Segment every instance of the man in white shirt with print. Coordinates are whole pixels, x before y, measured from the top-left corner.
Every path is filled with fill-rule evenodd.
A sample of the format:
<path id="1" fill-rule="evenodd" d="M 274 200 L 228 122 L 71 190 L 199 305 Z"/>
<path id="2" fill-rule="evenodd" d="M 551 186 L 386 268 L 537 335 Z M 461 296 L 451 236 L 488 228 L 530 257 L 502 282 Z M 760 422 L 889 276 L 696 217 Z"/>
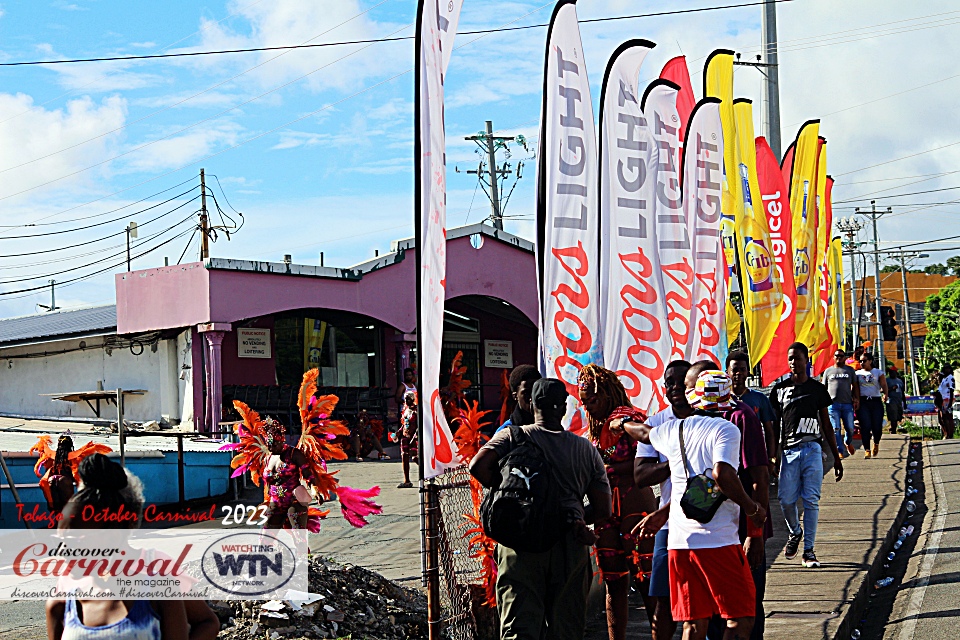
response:
<path id="1" fill-rule="evenodd" d="M 670 462 L 672 488 L 670 503 L 644 519 L 635 530 L 646 537 L 653 536 L 665 523 L 669 514 L 668 544 L 671 609 L 673 619 L 684 624 L 683 640 L 704 640 L 711 616 L 718 614 L 728 623 L 724 639 L 748 638 L 753 627 L 755 608 L 755 586 L 738 535 L 738 524 L 741 507 L 755 524 L 762 525 L 766 517 L 763 507 L 746 494 L 737 475 L 741 454 L 741 437 L 739 429 L 732 422 L 704 413 L 725 407 L 730 403 L 731 383 L 721 371 L 705 371 L 699 366 L 690 369 L 685 379 L 688 400 L 697 412 L 682 420 L 671 420 L 653 428 L 637 423 L 611 424 L 611 431 L 621 427 L 641 443 L 650 444 Z M 726 498 L 710 521 L 702 523 L 687 517 L 681 506 L 688 478 L 703 473 L 711 475 Z M 681 434 L 685 455 L 681 454 Z"/>
<path id="2" fill-rule="evenodd" d="M 656 534 L 652 562 L 649 596 L 655 600 L 651 626 L 653 640 L 668 640 L 674 637 L 677 625 L 672 617 L 670 609 L 669 559 L 667 541 L 669 526 L 665 525 Z M 664 391 L 670 406 L 650 417 L 646 424 L 651 429 L 671 420 L 688 418 L 693 411 L 686 398 L 685 377 L 691 365 L 685 360 L 675 360 L 668 364 L 664 372 Z M 650 445 L 639 442 L 637 447 L 634 476 L 637 487 L 660 485 L 660 508 L 669 504 L 672 490 L 669 460 Z"/>

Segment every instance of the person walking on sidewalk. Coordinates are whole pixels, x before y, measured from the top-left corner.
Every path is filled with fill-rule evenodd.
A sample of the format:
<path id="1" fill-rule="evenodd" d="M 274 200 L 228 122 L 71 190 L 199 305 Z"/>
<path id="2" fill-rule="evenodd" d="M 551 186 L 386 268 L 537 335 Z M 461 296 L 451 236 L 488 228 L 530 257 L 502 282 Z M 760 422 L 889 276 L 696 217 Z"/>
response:
<path id="1" fill-rule="evenodd" d="M 836 439 L 830 428 L 827 409 L 832 402 L 825 386 L 808 375 L 809 352 L 806 344 L 795 342 L 788 349 L 787 356 L 791 377 L 775 385 L 770 394 L 771 402 L 781 422 L 781 438 L 782 450 L 778 494 L 789 534 L 784 553 L 788 561 L 796 557 L 802 540 L 804 548 L 802 558 L 803 566 L 810 568 L 821 566 L 814 551 L 819 515 L 819 502 L 824 472 L 823 446 L 828 446 L 833 455 L 836 481 L 841 481 L 843 474 L 843 467 L 836 445 Z M 801 529 L 797 504 L 801 498 L 804 506 L 804 521 Z"/>
<path id="2" fill-rule="evenodd" d="M 739 515 L 744 511 L 756 527 L 762 527 L 767 515 L 762 505 L 748 496 L 736 474 L 741 455 L 741 435 L 736 425 L 715 414 L 730 402 L 730 380 L 719 371 L 705 371 L 697 377 L 691 368 L 685 379 L 688 400 L 696 411 L 689 418 L 668 421 L 654 428 L 626 420 L 610 428 L 623 428 L 632 437 L 653 447 L 668 458 L 671 471 L 672 490 L 670 503 L 642 520 L 635 530 L 645 537 L 653 536 L 669 519 L 668 548 L 672 618 L 683 623 L 685 640 L 703 640 L 712 615 L 719 614 L 726 622 L 725 639 L 749 638 L 754 622 L 756 593 L 745 555 L 737 534 Z M 725 498 L 711 514 L 697 514 L 697 519 L 690 518 L 688 501 L 702 502 L 705 482 L 711 492 L 718 488 Z"/>
<path id="3" fill-rule="evenodd" d="M 498 543 L 495 553 L 497 565 L 496 596 L 501 628 L 501 640 L 582 640 L 586 620 L 587 600 L 593 576 L 589 548 L 598 538 L 585 525 L 605 520 L 612 515 L 611 489 L 601 455 L 587 439 L 565 430 L 561 422 L 566 408 L 567 391 L 564 383 L 558 379 L 544 378 L 533 383 L 532 394 L 535 422 L 531 425 L 510 427 L 497 433 L 480 450 L 470 463 L 469 472 L 486 488 L 493 489 L 501 483 L 500 463 L 521 441 L 514 442 L 514 437 L 531 440 L 546 459 L 559 495 L 559 504 L 569 528 L 561 539 L 547 551 L 539 552 L 516 550 Z M 584 496 L 590 504 L 584 507 Z"/>
<path id="4" fill-rule="evenodd" d="M 905 383 L 901 374 L 895 371 L 891 371 L 887 382 L 888 390 L 887 413 L 889 425 L 889 430 L 891 434 L 896 434 L 903 419 L 906 406 L 905 403 Z"/>
<path id="5" fill-rule="evenodd" d="M 953 368 L 949 365 L 944 365 L 939 376 L 939 385 L 937 391 L 940 397 L 940 401 L 938 407 L 938 418 L 944 439 L 952 439 L 954 434 L 954 419 L 952 411 L 953 404 L 955 397 L 955 381 L 953 373 Z"/>
<path id="6" fill-rule="evenodd" d="M 668 522 L 655 535 L 649 594 L 653 601 L 654 610 L 650 621 L 653 640 L 671 640 L 675 634 L 677 625 L 671 614 L 668 549 Z M 671 405 L 650 417 L 645 424 L 651 429 L 672 420 L 681 420 L 689 417 L 694 412 L 686 397 L 685 377 L 691 365 L 685 360 L 675 360 L 666 365 L 663 382 L 665 395 Z M 638 442 L 634 470 L 634 481 L 640 488 L 660 484 L 659 508 L 665 508 L 670 503 L 672 487 L 670 476 L 671 472 L 668 458 L 649 444 Z"/>
<path id="7" fill-rule="evenodd" d="M 854 415 L 859 407 L 860 395 L 860 389 L 855 370 L 845 363 L 846 353 L 839 348 L 834 355 L 835 364 L 824 371 L 822 381 L 826 386 L 832 402 L 829 409 L 829 415 L 835 436 L 837 446 L 842 458 L 844 452 L 851 456 L 856 452 L 853 444 L 854 424 Z"/>
<path id="8" fill-rule="evenodd" d="M 861 437 L 865 452 L 864 457 L 869 459 L 878 455 L 884 416 L 884 406 L 887 400 L 888 392 L 887 382 L 883 373 L 879 368 L 875 368 L 872 354 L 864 353 L 860 359 L 861 368 L 856 373 L 860 391 L 860 400 L 857 414 L 860 426 Z M 871 437 L 873 441 L 873 446 L 871 451 Z"/>
<path id="9" fill-rule="evenodd" d="M 726 372 L 732 383 L 732 394 L 737 401 L 747 405 L 754 410 L 763 427 L 770 472 L 773 473 L 778 455 L 778 439 L 775 432 L 776 415 L 767 396 L 760 392 L 747 388 L 746 383 L 749 373 L 749 357 L 744 351 L 733 351 L 726 357 Z"/>

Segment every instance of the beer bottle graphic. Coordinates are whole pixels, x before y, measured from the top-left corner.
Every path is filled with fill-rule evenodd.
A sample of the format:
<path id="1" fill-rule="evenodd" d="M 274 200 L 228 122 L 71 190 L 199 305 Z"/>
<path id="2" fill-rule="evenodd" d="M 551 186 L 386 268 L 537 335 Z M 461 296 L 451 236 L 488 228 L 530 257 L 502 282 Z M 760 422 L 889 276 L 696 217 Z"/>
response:
<path id="1" fill-rule="evenodd" d="M 797 294 L 797 316 L 802 317 L 810 311 L 813 301 L 813 292 L 818 291 L 817 280 L 814 274 L 813 260 L 810 254 L 811 249 L 816 247 L 815 228 L 810 224 L 809 209 L 809 193 L 810 181 L 804 180 L 803 187 L 802 223 L 798 236 L 801 241 L 796 244 L 795 255 L 795 278 Z"/>
<path id="2" fill-rule="evenodd" d="M 775 307 L 781 302 L 774 289 L 773 275 L 774 271 L 774 262 L 764 239 L 764 230 L 757 220 L 753 206 L 749 180 L 749 169 L 742 162 L 739 167 L 744 203 L 744 214 L 740 234 L 743 239 L 744 270 L 748 280 L 748 289 L 752 293 L 750 306 L 755 309 L 762 309 Z"/>

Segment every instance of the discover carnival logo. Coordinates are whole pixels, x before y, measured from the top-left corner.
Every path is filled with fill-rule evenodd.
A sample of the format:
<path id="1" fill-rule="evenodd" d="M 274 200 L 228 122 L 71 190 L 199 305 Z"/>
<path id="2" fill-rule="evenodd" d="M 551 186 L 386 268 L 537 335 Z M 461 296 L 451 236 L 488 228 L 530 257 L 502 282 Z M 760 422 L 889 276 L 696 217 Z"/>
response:
<path id="1" fill-rule="evenodd" d="M 258 532 L 247 532 L 229 535 L 218 540 L 204 551 L 201 561 L 201 568 L 204 576 L 210 584 L 224 592 L 237 596 L 255 596 L 273 592 L 284 586 L 293 578 L 298 567 L 297 554 L 292 547 L 273 536 Z"/>

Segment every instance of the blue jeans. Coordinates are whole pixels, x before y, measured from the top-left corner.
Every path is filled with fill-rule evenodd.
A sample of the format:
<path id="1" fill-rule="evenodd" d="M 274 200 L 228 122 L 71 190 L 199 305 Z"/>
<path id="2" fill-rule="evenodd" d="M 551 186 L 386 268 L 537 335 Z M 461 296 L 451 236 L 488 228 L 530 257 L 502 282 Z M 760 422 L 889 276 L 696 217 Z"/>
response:
<path id="1" fill-rule="evenodd" d="M 819 506 L 823 476 L 822 449 L 818 442 L 807 442 L 800 445 L 783 451 L 778 488 L 778 495 L 789 533 L 793 535 L 803 535 L 803 550 L 807 551 L 814 548 L 818 522 Z M 800 526 L 797 501 L 803 499 L 805 529 Z"/>
<path id="2" fill-rule="evenodd" d="M 843 455 L 847 454 L 844 444 L 853 445 L 854 421 L 854 412 L 852 403 L 833 403 L 829 409 L 829 415 L 832 426 L 834 430 L 838 449 Z M 841 435 L 843 430 L 846 435 Z"/>

